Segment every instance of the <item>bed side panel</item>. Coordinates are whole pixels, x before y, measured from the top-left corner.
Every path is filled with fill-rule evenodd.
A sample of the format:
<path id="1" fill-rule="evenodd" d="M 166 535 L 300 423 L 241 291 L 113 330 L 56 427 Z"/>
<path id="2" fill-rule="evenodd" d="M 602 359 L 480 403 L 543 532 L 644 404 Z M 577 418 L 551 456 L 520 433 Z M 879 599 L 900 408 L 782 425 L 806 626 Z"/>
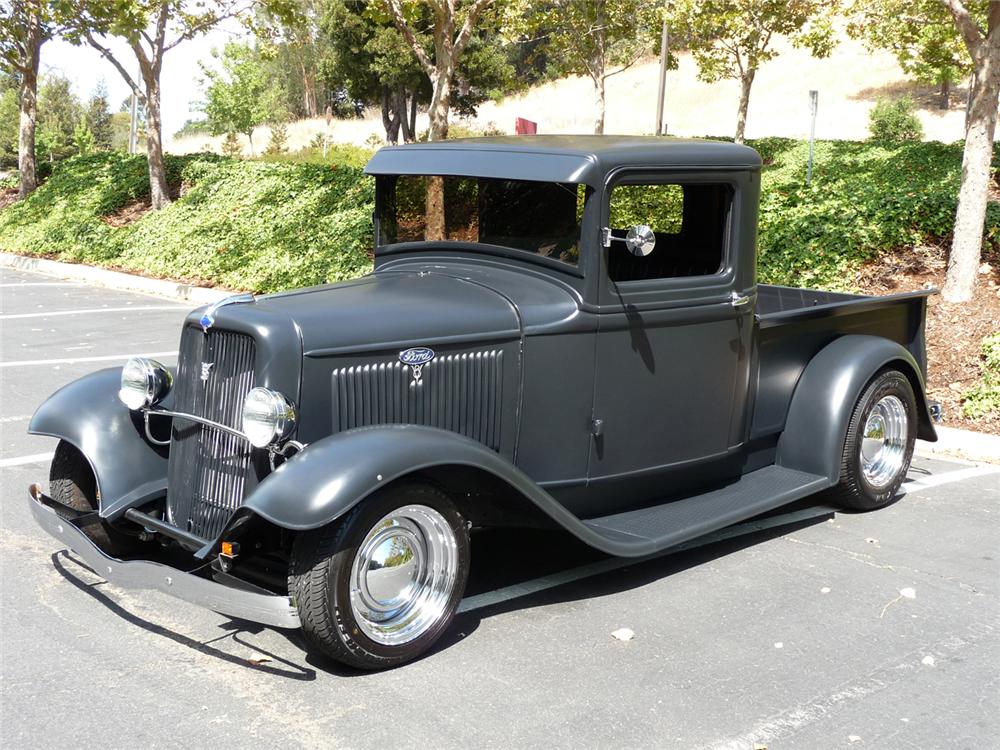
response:
<path id="1" fill-rule="evenodd" d="M 861 297 L 858 301 L 805 309 L 797 313 L 761 316 L 758 322 L 759 369 L 755 405 L 750 434 L 751 439 L 778 433 L 783 429 L 792 395 L 802 373 L 809 361 L 825 346 L 840 337 L 851 334 L 877 336 L 899 343 L 911 353 L 926 379 L 926 354 L 924 332 L 926 297 L 920 296 L 891 300 L 880 300 Z"/>

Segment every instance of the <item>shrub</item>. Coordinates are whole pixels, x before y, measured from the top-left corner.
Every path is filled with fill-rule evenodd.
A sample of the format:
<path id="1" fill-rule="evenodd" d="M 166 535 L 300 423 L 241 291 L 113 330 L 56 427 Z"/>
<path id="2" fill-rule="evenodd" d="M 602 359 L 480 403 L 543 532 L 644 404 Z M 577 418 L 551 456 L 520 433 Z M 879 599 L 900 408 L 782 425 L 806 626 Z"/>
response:
<path id="1" fill-rule="evenodd" d="M 915 113 L 915 107 L 913 101 L 907 96 L 894 101 L 879 100 L 869 114 L 869 129 L 871 140 L 886 144 L 903 141 L 920 141 L 923 137 L 923 130 L 921 122 Z"/>
<path id="2" fill-rule="evenodd" d="M 270 139 L 267 147 L 265 151 L 265 155 L 277 155 L 287 152 L 287 126 L 285 122 L 281 121 L 277 121 L 271 125 Z"/>
<path id="3" fill-rule="evenodd" d="M 230 158 L 239 158 L 242 154 L 242 146 L 239 141 L 237 134 L 231 131 L 226 134 L 221 146 L 221 150 L 223 155 Z"/>
<path id="4" fill-rule="evenodd" d="M 963 412 L 966 417 L 973 419 L 977 419 L 991 413 L 1000 411 L 1000 331 L 982 339 L 981 348 L 982 360 L 980 364 L 983 379 L 976 386 L 965 393 L 963 397 Z"/>
<path id="5" fill-rule="evenodd" d="M 758 240 L 759 279 L 766 283 L 851 290 L 855 271 L 880 253 L 951 235 L 961 173 L 962 145 L 912 141 L 890 145 L 867 142 L 817 141 L 812 185 L 805 185 L 808 144 L 803 141 L 776 154 L 774 163 L 762 171 Z"/>
<path id="6" fill-rule="evenodd" d="M 327 144 L 326 155 L 324 159 L 322 144 L 318 147 L 309 147 L 295 152 L 275 154 L 265 154 L 263 160 L 268 161 L 286 163 L 311 164 L 321 164 L 353 167 L 362 169 L 372 155 L 374 150 L 349 144 L 332 143 Z"/>

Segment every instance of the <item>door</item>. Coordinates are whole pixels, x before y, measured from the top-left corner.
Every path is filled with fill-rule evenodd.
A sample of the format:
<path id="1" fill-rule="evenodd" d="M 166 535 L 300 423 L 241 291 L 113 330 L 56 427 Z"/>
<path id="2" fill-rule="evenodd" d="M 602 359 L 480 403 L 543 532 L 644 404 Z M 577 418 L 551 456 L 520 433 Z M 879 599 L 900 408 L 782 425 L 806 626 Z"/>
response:
<path id="1" fill-rule="evenodd" d="M 626 174 L 610 184 L 603 213 L 612 239 L 604 250 L 595 373 L 594 428 L 589 469 L 590 481 L 652 477 L 701 465 L 730 454 L 741 442 L 752 329 L 753 289 L 738 289 L 739 279 L 753 276 L 740 272 L 732 238 L 738 206 L 738 184 L 715 177 Z M 629 226 L 647 224 L 655 232 L 656 244 L 648 255 L 634 255 L 622 240 Z M 645 480 L 649 492 L 668 494 L 667 490 Z"/>

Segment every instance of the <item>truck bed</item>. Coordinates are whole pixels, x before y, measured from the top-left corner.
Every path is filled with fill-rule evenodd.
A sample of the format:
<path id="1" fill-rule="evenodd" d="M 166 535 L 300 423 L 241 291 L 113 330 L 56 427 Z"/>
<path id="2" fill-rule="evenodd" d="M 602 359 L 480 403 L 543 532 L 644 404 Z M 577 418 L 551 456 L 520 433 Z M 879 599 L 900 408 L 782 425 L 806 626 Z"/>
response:
<path id="1" fill-rule="evenodd" d="M 898 343 L 908 350 L 926 377 L 926 352 L 924 331 L 927 297 L 938 290 L 932 289 L 882 296 L 871 296 L 767 285 L 757 285 L 757 351 L 758 361 L 755 405 L 750 439 L 776 434 L 783 429 L 791 396 L 805 366 L 819 350 L 835 339 L 845 335 L 869 335 L 885 337 Z"/>

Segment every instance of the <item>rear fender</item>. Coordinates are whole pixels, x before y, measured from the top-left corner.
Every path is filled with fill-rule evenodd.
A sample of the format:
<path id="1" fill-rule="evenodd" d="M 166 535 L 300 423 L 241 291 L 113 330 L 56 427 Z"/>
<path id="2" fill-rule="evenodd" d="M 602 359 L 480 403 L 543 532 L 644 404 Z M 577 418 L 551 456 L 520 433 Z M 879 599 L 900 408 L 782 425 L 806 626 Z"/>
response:
<path id="1" fill-rule="evenodd" d="M 838 482 L 844 442 L 854 407 L 867 384 L 877 372 L 888 366 L 898 369 L 910 380 L 917 402 L 918 438 L 933 442 L 937 440 L 928 406 L 921 371 L 911 354 L 898 343 L 882 337 L 849 334 L 831 342 L 813 357 L 803 372 L 793 394 L 784 430 L 779 438 L 776 461 L 778 465 L 828 477 L 832 484 Z"/>
<path id="2" fill-rule="evenodd" d="M 112 520 L 128 509 L 165 492 L 167 483 L 167 448 L 153 445 L 146 438 L 142 417 L 124 406 L 118 399 L 121 368 L 109 368 L 88 375 L 66 385 L 41 404 L 32 418 L 28 429 L 29 433 L 59 438 L 75 446 L 88 460 L 95 474 L 100 495 L 100 516 Z M 168 418 L 160 417 L 154 435 L 169 435 Z M 163 404 L 169 409 L 170 393 Z"/>
<path id="3" fill-rule="evenodd" d="M 480 443 L 450 431 L 415 425 L 381 425 L 345 431 L 313 443 L 266 478 L 246 500 L 241 511 L 255 514 L 282 528 L 299 531 L 319 528 L 339 518 L 378 489 L 406 476 L 446 468 L 471 467 L 499 481 L 518 497 L 511 497 L 511 503 L 524 499 L 582 540 L 599 548 L 606 547 L 606 540 L 594 532 L 513 464 Z M 478 488 L 468 487 L 468 493 Z"/>

